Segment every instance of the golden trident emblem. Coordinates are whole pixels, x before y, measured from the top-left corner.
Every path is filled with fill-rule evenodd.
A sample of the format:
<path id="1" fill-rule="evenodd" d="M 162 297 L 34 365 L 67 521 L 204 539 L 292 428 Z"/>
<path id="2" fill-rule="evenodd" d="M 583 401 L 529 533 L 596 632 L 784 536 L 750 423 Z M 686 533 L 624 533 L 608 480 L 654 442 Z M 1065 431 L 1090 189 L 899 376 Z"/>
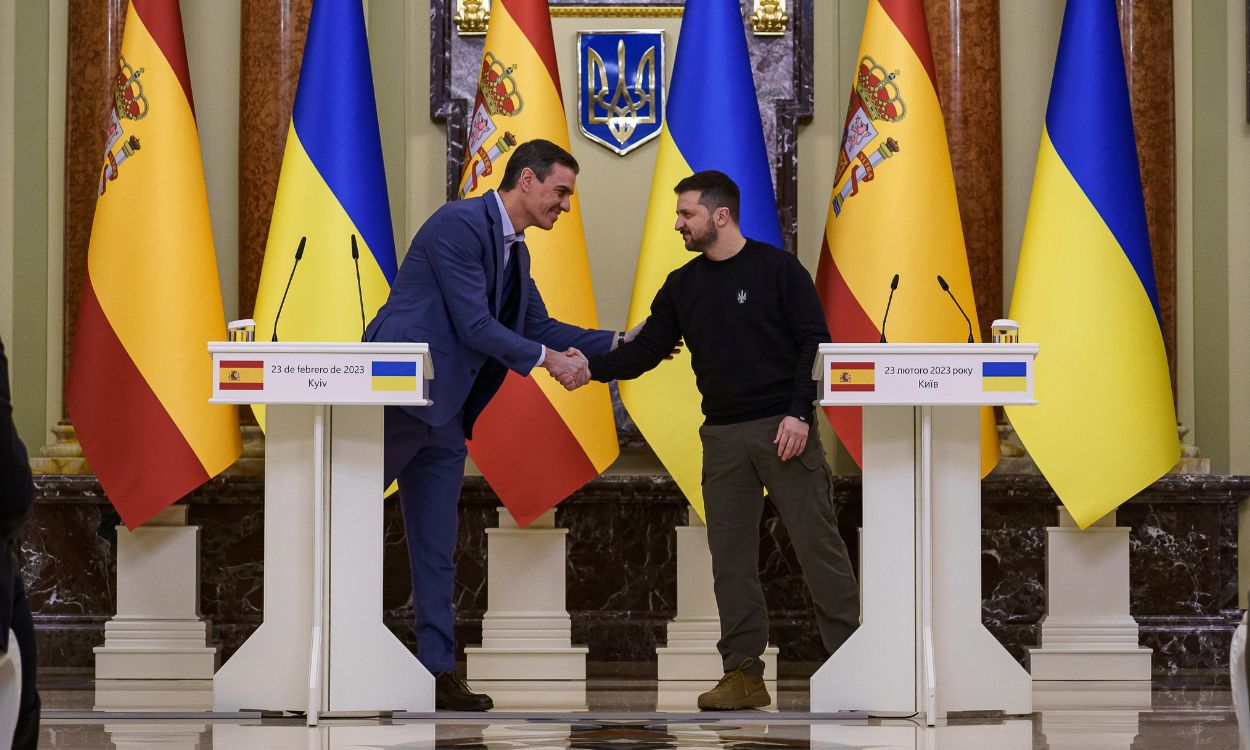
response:
<path id="1" fill-rule="evenodd" d="M 609 100 L 608 66 L 595 49 L 588 48 L 587 71 L 588 93 L 591 104 L 588 119 L 591 124 L 606 124 L 613 137 L 622 145 L 626 142 L 639 124 L 653 124 L 657 121 L 654 103 L 656 82 L 655 47 L 650 47 L 638 62 L 634 89 L 632 93 L 626 83 L 626 49 L 624 40 L 619 40 L 617 47 L 617 81 Z M 639 112 L 645 109 L 650 114 L 640 117 Z M 597 79 L 598 90 L 591 88 Z"/>

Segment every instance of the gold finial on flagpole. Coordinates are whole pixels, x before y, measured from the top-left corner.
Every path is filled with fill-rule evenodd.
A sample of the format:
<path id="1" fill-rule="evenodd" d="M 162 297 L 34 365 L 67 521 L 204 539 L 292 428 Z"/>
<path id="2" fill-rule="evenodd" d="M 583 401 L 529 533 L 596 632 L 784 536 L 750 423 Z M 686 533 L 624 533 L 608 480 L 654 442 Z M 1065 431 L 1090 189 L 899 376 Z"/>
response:
<path id="1" fill-rule="evenodd" d="M 785 11 L 785 0 L 754 0 L 754 11 L 750 17 L 753 30 L 757 36 L 780 36 L 785 34 L 789 19 Z"/>
<path id="2" fill-rule="evenodd" d="M 490 15 L 490 0 L 457 0 L 457 12 L 454 19 L 459 34 L 463 36 L 485 35 Z"/>

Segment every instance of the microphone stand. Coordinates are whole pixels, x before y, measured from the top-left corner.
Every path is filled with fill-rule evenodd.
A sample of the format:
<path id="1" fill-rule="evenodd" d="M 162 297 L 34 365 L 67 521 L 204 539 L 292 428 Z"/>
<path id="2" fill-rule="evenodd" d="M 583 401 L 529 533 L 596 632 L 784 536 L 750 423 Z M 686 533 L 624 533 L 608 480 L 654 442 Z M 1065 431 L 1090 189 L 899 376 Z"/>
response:
<path id="1" fill-rule="evenodd" d="M 351 247 L 352 257 L 354 261 L 358 288 L 358 295 L 360 307 L 362 330 L 362 340 L 363 342 L 366 327 L 363 300 L 363 294 L 360 275 L 359 264 L 359 254 L 356 236 L 353 232 L 351 236 Z"/>
<path id="2" fill-rule="evenodd" d="M 271 342 L 276 342 L 279 340 L 277 335 L 278 329 L 278 322 L 297 267 L 302 257 L 304 251 L 306 240 L 306 236 L 302 236 L 295 254 L 295 260 L 284 291 L 278 310 L 275 315 L 274 328 L 271 337 Z"/>

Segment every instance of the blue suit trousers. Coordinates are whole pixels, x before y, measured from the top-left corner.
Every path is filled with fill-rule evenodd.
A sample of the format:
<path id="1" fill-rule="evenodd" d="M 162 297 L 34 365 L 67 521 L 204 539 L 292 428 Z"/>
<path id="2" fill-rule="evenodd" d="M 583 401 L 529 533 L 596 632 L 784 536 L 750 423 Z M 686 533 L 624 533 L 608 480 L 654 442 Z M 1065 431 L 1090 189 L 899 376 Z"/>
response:
<path id="1" fill-rule="evenodd" d="M 457 668 L 452 603 L 455 574 L 454 552 L 456 548 L 458 523 L 458 505 L 467 453 L 462 414 L 458 414 L 446 424 L 434 428 L 399 407 L 385 407 L 385 486 L 397 478 L 409 558 L 418 660 L 433 674 Z"/>

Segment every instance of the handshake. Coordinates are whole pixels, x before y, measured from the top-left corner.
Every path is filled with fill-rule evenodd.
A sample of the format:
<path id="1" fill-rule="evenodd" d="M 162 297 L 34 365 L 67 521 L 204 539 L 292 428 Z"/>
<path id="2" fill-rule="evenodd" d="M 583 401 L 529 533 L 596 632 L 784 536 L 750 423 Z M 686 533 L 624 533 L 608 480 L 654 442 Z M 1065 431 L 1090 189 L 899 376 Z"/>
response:
<path id="1" fill-rule="evenodd" d="M 570 348 L 563 352 L 557 352 L 549 347 L 541 366 L 548 370 L 553 378 L 570 391 L 574 390 L 586 384 L 590 379 L 590 375 L 587 358 L 576 348 Z"/>

